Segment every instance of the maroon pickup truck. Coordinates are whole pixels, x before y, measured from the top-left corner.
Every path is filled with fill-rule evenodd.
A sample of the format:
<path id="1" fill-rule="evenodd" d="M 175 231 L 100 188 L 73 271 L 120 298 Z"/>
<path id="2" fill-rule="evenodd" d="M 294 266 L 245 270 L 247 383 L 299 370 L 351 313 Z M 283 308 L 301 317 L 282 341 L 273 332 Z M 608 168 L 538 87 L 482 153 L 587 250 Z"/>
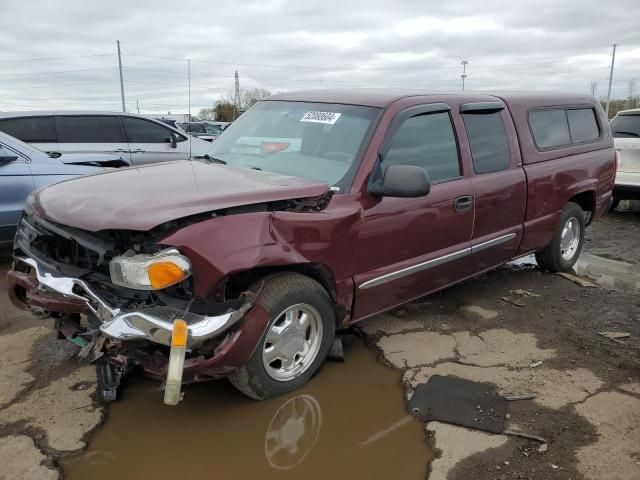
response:
<path id="1" fill-rule="evenodd" d="M 72 339 L 97 367 L 100 392 L 104 399 L 114 399 L 122 375 L 135 369 L 174 386 L 170 404 L 178 402 L 180 384 L 226 377 L 244 393 L 259 400 L 288 392 L 309 380 L 326 358 L 337 330 L 477 275 L 520 256 L 534 253 L 541 268 L 551 271 L 569 271 L 582 250 L 585 227 L 609 209 L 616 165 L 612 137 L 606 117 L 595 99 L 587 95 L 527 93 L 482 94 L 478 93 L 429 94 L 417 92 L 325 90 L 280 94 L 256 104 L 229 127 L 200 159 L 132 168 L 70 180 L 39 190 L 29 200 L 14 242 L 14 268 L 9 274 L 9 294 L 15 304 L 43 317 L 54 317 L 59 336 Z"/>

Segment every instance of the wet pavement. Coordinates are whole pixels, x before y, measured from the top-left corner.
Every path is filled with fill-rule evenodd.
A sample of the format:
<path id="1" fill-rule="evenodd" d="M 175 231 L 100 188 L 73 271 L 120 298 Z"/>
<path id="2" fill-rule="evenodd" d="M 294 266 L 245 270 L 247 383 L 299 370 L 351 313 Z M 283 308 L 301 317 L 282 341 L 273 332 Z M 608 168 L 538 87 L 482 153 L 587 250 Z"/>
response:
<path id="1" fill-rule="evenodd" d="M 95 434 L 88 449 L 82 454 L 65 458 L 61 463 L 66 479 L 154 478 L 158 479 L 199 478 L 205 474 L 213 478 L 308 479 L 344 478 L 424 480 L 432 453 L 426 444 L 422 424 L 406 415 L 400 374 L 377 363 L 375 354 L 358 341 L 344 364 L 328 362 L 309 384 L 291 395 L 262 402 L 249 400 L 224 381 L 214 382 L 187 387 L 184 400 L 176 407 L 164 406 L 158 382 L 137 378 L 126 389 L 124 398 L 111 405 L 108 420 L 102 429 Z"/>

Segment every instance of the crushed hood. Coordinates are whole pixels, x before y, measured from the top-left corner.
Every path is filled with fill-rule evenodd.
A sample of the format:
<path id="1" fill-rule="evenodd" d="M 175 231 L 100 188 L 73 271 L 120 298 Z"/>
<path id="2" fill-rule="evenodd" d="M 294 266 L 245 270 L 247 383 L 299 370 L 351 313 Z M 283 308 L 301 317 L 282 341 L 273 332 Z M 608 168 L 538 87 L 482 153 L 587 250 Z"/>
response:
<path id="1" fill-rule="evenodd" d="M 163 163 L 141 167 L 120 169 L 61 182 L 37 191 L 31 203 L 38 214 L 51 221 L 89 231 L 96 231 L 109 229 L 148 230 L 165 222 L 201 213 L 233 207 L 283 200 L 319 196 L 328 192 L 328 184 L 274 173 L 196 161 L 180 161 Z"/>

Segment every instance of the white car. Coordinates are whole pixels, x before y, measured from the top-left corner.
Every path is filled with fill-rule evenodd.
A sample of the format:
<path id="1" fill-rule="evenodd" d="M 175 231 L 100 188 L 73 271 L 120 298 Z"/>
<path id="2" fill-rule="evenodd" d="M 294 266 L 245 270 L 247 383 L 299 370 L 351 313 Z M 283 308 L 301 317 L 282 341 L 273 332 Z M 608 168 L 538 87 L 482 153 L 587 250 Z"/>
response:
<path id="1" fill-rule="evenodd" d="M 0 113 L 0 130 L 48 153 L 103 153 L 116 154 L 123 157 L 133 165 L 187 159 L 204 154 L 211 145 L 210 143 L 188 135 L 159 121 L 123 113 L 63 111 L 50 112 L 10 112 Z"/>
<path id="2" fill-rule="evenodd" d="M 619 112 L 611 121 L 611 128 L 614 139 L 615 148 L 618 154 L 618 163 L 613 196 L 613 203 L 612 208 L 616 207 L 620 200 L 640 199 L 640 109 L 632 109 Z"/>

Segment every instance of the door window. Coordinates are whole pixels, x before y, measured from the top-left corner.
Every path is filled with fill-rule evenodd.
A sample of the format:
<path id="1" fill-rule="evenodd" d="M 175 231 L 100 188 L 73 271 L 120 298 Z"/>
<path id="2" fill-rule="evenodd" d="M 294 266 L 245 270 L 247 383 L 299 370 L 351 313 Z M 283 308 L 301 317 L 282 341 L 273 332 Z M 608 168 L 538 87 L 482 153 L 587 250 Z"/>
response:
<path id="1" fill-rule="evenodd" d="M 504 170 L 509 166 L 510 160 L 508 141 L 507 136 L 500 112 L 494 112 L 492 113 L 473 113 L 463 114 L 463 118 L 470 146 L 473 161 L 474 171 L 479 174 L 490 173 Z"/>
<path id="2" fill-rule="evenodd" d="M 124 142 L 121 131 L 119 121 L 117 116 L 57 116 L 56 121 L 59 143 L 120 143 Z"/>
<path id="3" fill-rule="evenodd" d="M 53 117 L 29 117 L 6 119 L 0 120 L 0 130 L 18 139 L 28 143 L 45 143 L 56 142 L 56 132 L 54 124 Z"/>
<path id="4" fill-rule="evenodd" d="M 171 141 L 170 137 L 173 131 L 153 122 L 142 119 L 130 117 L 123 117 L 124 125 L 128 140 L 131 143 L 168 143 Z M 179 135 L 178 141 L 183 141 L 185 138 Z"/>
<path id="5" fill-rule="evenodd" d="M 423 168 L 428 172 L 432 183 L 457 177 L 461 175 L 456 142 L 449 112 L 425 114 L 412 117 L 408 119 L 401 125 L 392 138 L 390 146 L 382 164 L 384 168 L 389 165 L 394 164 L 415 165 Z"/>

